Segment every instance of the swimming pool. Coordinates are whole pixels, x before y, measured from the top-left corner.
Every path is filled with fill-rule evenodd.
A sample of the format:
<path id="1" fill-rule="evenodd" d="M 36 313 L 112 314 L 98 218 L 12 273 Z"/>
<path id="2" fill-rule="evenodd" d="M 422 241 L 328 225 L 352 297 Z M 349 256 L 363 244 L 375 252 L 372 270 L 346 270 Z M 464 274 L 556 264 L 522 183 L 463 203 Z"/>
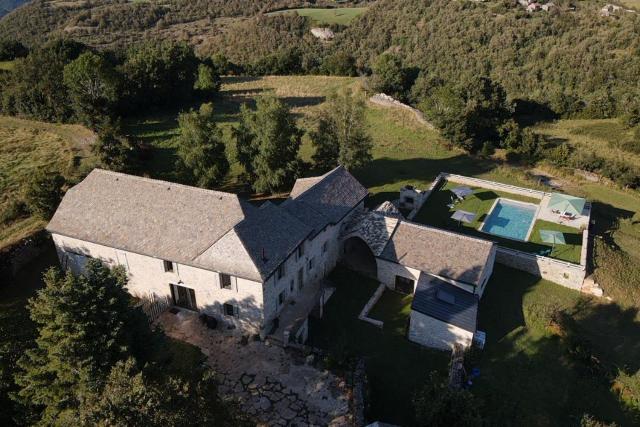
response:
<path id="1" fill-rule="evenodd" d="M 537 210 L 537 206 L 527 203 L 511 201 L 511 200 L 499 198 L 494 205 L 487 218 L 482 226 L 481 231 L 499 236 L 524 241 L 526 241 Z"/>

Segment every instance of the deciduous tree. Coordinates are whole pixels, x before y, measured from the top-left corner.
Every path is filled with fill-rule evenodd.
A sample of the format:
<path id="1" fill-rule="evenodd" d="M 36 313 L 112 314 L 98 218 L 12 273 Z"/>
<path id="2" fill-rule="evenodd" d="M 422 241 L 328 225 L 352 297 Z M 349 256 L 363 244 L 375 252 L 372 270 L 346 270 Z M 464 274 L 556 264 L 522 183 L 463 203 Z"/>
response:
<path id="1" fill-rule="evenodd" d="M 96 129 L 102 124 L 113 119 L 116 114 L 116 108 L 119 96 L 119 85 L 118 76 L 111 64 L 100 55 L 92 52 L 86 52 L 64 67 L 64 82 L 72 99 L 72 105 L 78 120 L 87 125 L 92 129 Z"/>

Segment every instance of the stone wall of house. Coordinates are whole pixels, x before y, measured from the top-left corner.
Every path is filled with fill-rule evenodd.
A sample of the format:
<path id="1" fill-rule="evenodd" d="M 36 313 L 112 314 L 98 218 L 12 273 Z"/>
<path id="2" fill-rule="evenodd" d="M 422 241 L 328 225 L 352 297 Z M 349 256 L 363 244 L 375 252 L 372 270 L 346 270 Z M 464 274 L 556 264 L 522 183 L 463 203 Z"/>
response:
<path id="1" fill-rule="evenodd" d="M 164 298 L 171 297 L 170 284 L 177 284 L 194 290 L 198 309 L 217 318 L 226 325 L 233 325 L 239 330 L 251 333 L 258 333 L 263 322 L 263 288 L 261 283 L 233 276 L 231 289 L 221 288 L 219 273 L 182 264 L 174 263 L 173 272 L 165 272 L 162 259 L 120 250 L 59 235 L 52 235 L 62 267 L 77 273 L 81 272 L 90 257 L 99 259 L 111 266 L 123 265 L 129 276 L 128 289 L 132 295 L 147 299 L 152 295 Z M 223 309 L 225 303 L 238 307 L 236 316 L 225 315 Z"/>
<path id="2" fill-rule="evenodd" d="M 479 187 L 516 194 L 541 200 L 547 193 L 537 190 L 530 189 L 481 179 L 446 173 L 441 173 L 436 180 L 443 179 L 460 184 L 471 186 Z"/>
<path id="3" fill-rule="evenodd" d="M 473 338 L 473 333 L 423 314 L 413 310 L 411 312 L 408 339 L 411 341 L 428 347 L 445 350 L 451 350 L 455 344 L 459 344 L 466 348 L 471 345 Z"/>
<path id="4" fill-rule="evenodd" d="M 403 266 L 399 264 L 379 258 L 376 258 L 378 270 L 378 280 L 390 289 L 395 290 L 395 284 L 396 276 L 401 276 L 410 279 L 414 281 L 414 292 L 415 290 L 415 286 L 421 273 L 419 270 Z"/>
<path id="5" fill-rule="evenodd" d="M 432 183 L 428 189 L 420 192 L 419 196 L 416 200 L 416 202 L 411 212 L 407 215 L 407 219 L 411 220 L 415 217 L 429 197 L 435 188 L 439 185 L 442 180 L 441 173 Z M 401 201 L 402 199 L 402 191 L 401 193 Z"/>
<path id="6" fill-rule="evenodd" d="M 264 316 L 266 325 L 270 325 L 284 307 L 287 301 L 295 300 L 299 293 L 304 291 L 305 287 L 309 286 L 326 277 L 336 265 L 342 250 L 339 237 L 341 229 L 354 213 L 363 210 L 364 203 L 359 203 L 340 223 L 328 226 L 312 239 L 307 239 L 303 244 L 303 255 L 299 258 L 296 250 L 283 262 L 285 274 L 278 280 L 276 273 L 266 280 L 264 288 Z M 279 296 L 283 291 L 285 296 L 285 304 L 279 304 Z M 303 272 L 302 288 L 298 280 L 298 275 L 301 268 Z M 309 261 L 313 261 L 310 269 Z"/>
<path id="7" fill-rule="evenodd" d="M 376 258 L 378 269 L 378 280 L 390 289 L 395 289 L 395 284 L 396 276 L 401 276 L 409 279 L 414 280 L 414 290 L 421 273 L 421 271 L 413 268 L 404 266 L 381 258 Z M 490 256 L 487 263 L 487 267 L 479 281 L 481 285 L 479 289 L 471 285 L 460 282 L 444 277 L 432 274 L 430 275 L 438 278 L 452 285 L 462 289 L 470 293 L 477 293 L 481 297 L 487 283 L 493 271 L 494 262 L 496 258 L 497 251 L 495 249 Z"/>
<path id="8" fill-rule="evenodd" d="M 580 290 L 586 274 L 586 270 L 585 266 L 527 253 L 502 247 L 499 247 L 496 256 L 496 261 L 500 263 L 529 273 L 558 284 L 576 290 Z"/>

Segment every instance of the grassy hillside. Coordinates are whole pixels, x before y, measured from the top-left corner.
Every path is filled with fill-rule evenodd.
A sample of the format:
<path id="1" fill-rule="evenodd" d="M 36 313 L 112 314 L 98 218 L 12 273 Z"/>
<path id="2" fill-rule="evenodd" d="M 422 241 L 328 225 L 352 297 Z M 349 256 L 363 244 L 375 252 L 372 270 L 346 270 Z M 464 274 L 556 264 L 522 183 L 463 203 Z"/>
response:
<path id="1" fill-rule="evenodd" d="M 48 171 L 60 173 L 72 181 L 78 178 L 91 161 L 89 147 L 95 136 L 84 127 L 73 125 L 57 125 L 0 116 L 0 217 L 3 221 L 0 225 L 0 247 L 10 244 L 45 225 L 43 220 L 25 216 L 14 219 L 6 218 L 15 202 L 21 198 L 21 186 L 34 171 L 43 169 Z"/>
<path id="2" fill-rule="evenodd" d="M 357 7 L 353 8 L 332 8 L 328 9 L 312 8 L 304 8 L 290 9 L 268 13 L 267 15 L 283 14 L 290 13 L 297 13 L 298 15 L 307 17 L 316 25 L 328 25 L 335 24 L 346 25 L 350 24 L 352 20 L 359 16 L 368 9 L 365 7 Z"/>
<path id="3" fill-rule="evenodd" d="M 618 161 L 640 167 L 640 153 L 630 152 L 628 147 L 631 143 L 634 132 L 626 128 L 616 119 L 604 119 L 602 120 L 561 120 L 551 123 L 542 123 L 533 128 L 536 132 L 545 135 L 555 142 L 560 143 L 568 143 L 576 149 L 595 153 L 598 156 L 606 159 Z"/>

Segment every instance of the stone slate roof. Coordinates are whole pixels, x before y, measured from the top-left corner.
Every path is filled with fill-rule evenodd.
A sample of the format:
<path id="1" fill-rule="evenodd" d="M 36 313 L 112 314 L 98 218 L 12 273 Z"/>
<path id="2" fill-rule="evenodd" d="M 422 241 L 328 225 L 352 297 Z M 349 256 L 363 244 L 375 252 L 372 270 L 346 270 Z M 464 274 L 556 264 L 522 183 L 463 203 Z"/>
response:
<path id="1" fill-rule="evenodd" d="M 354 215 L 344 229 L 340 238 L 347 239 L 353 236 L 357 236 L 367 243 L 374 256 L 380 256 L 391 236 L 398 222 L 397 218 L 387 216 L 377 211 L 370 211 Z"/>
<path id="2" fill-rule="evenodd" d="M 311 210 L 315 213 L 307 218 L 307 215 L 297 214 L 298 218 L 311 227 L 316 233 L 329 224 L 334 224 L 338 222 L 352 209 L 368 195 L 367 189 L 363 186 L 343 167 L 340 166 L 319 177 L 301 179 L 297 180 L 288 200 L 282 206 L 291 213 Z"/>
<path id="3" fill-rule="evenodd" d="M 238 199 L 236 195 L 192 187 L 130 175 L 95 169 L 79 184 L 68 190 L 56 212 L 47 227 L 48 231 L 90 242 L 173 261 L 188 263 L 209 247 L 245 217 L 254 208 Z"/>
<path id="4" fill-rule="evenodd" d="M 270 202 L 266 202 L 243 221 L 234 226 L 235 227 L 195 260 L 199 263 L 218 266 L 227 273 L 254 280 L 265 281 L 275 270 L 300 244 L 310 234 L 311 229 L 281 208 Z"/>
<path id="5" fill-rule="evenodd" d="M 476 332 L 477 323 L 478 301 L 476 296 L 444 281 L 435 277 L 422 273 L 417 283 L 411 309 L 441 321 L 474 333 Z"/>
<path id="6" fill-rule="evenodd" d="M 390 239 L 381 254 L 380 258 L 420 270 L 424 272 L 448 278 L 477 286 L 492 253 L 495 249 L 495 244 L 489 241 L 475 238 L 406 221 L 400 221 Z"/>
<path id="7" fill-rule="evenodd" d="M 96 169 L 81 182 L 68 191 L 47 228 L 49 232 L 128 251 L 212 270 L 224 272 L 257 281 L 264 281 L 277 267 L 311 232 L 311 228 L 270 202 L 258 208 L 240 200 L 236 195 Z"/>

